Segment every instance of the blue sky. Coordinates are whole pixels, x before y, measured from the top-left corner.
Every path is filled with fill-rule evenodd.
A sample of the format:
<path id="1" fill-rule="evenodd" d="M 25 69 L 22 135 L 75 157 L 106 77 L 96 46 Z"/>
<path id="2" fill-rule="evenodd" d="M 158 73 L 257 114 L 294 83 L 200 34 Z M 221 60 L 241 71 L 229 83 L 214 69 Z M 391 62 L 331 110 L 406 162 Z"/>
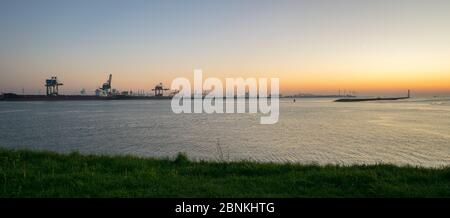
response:
<path id="1" fill-rule="evenodd" d="M 0 91 L 20 91 L 23 87 L 31 94 L 43 89 L 42 82 L 46 77 L 57 75 L 65 84 L 63 91 L 67 93 L 75 93 L 83 88 L 92 91 L 104 81 L 108 73 L 113 73 L 116 89 L 149 89 L 158 82 L 170 83 L 173 78 L 179 76 L 190 77 L 194 68 L 202 68 L 207 76 L 223 77 L 280 77 L 282 92 L 310 92 L 329 93 L 339 89 L 353 89 L 364 93 L 391 92 L 401 92 L 407 87 L 427 93 L 446 93 L 450 91 L 450 72 L 450 1 L 386 1 L 376 0 L 348 1 L 263 1 L 259 0 L 227 1 L 139 1 L 95 0 L 25 1 L 1 0 L 0 7 Z"/>

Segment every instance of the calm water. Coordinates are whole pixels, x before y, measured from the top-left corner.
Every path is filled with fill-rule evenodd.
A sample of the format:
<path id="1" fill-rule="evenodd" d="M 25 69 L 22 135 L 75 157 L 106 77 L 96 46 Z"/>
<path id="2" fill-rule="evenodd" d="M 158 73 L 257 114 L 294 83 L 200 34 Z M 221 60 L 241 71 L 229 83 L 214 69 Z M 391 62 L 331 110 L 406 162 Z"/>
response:
<path id="1" fill-rule="evenodd" d="M 297 99 L 296 104 L 289 100 L 281 100 L 279 122 L 274 125 L 259 125 L 260 114 L 173 114 L 170 107 L 170 101 L 78 101 L 52 102 L 0 102 L 0 145 L 4 147 L 41 149 L 62 152 L 78 151 L 82 153 L 107 154 L 130 154 L 142 156 L 172 156 L 179 152 L 185 152 L 193 159 L 220 159 L 219 145 L 225 160 L 247 159 L 260 161 L 316 163 L 323 164 L 386 163 L 419 165 L 432 167 L 450 164 L 450 99 L 411 99 L 406 101 L 390 102 L 336 103 L 329 99 Z"/>

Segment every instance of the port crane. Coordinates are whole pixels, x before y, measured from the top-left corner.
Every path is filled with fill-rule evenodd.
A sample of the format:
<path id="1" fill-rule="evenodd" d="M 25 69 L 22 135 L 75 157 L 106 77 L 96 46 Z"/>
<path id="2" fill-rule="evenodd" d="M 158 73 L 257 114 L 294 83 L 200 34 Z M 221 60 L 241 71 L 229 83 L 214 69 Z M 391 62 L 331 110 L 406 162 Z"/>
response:
<path id="1" fill-rule="evenodd" d="M 162 83 L 159 83 L 159 84 L 155 86 L 152 90 L 153 92 L 154 90 L 155 96 L 163 96 L 164 91 L 168 91 L 171 89 L 165 88 L 164 87 Z"/>
<path id="2" fill-rule="evenodd" d="M 103 91 L 107 96 L 110 96 L 112 93 L 112 89 L 111 85 L 112 81 L 112 74 L 109 75 L 109 80 L 108 78 L 107 82 L 103 83 L 102 87 L 100 88 L 99 89 Z"/>
<path id="3" fill-rule="evenodd" d="M 46 80 L 45 84 L 46 90 L 46 95 L 49 96 L 58 96 L 59 94 L 59 86 L 61 86 L 64 84 L 59 82 L 56 76 L 52 76 L 51 78 Z"/>

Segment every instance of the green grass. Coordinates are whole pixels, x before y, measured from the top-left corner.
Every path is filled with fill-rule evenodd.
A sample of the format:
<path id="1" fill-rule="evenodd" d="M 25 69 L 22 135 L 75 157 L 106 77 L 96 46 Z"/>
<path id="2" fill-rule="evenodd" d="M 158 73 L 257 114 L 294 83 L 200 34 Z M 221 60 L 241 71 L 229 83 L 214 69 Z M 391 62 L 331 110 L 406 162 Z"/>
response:
<path id="1" fill-rule="evenodd" d="M 347 166 L 330 166 L 242 162 L 229 163 L 207 162 L 191 162 L 186 156 L 180 155 L 172 160 L 166 159 L 141 158 L 129 156 L 86 156 L 75 153 L 66 155 L 49 152 L 40 152 L 25 150 L 12 150 L 0 149 L 0 197 L 450 197 L 450 167 L 435 169 L 411 167 L 409 166 L 401 167 L 389 165 Z"/>

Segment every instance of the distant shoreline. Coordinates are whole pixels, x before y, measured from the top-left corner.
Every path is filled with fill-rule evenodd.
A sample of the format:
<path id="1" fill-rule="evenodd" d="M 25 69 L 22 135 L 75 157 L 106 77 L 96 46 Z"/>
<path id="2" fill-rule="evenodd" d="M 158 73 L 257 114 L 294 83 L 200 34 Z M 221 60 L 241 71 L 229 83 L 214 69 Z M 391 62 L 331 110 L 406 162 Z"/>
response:
<path id="1" fill-rule="evenodd" d="M 172 99 L 168 96 L 120 96 L 122 95 L 114 96 L 109 96 L 105 97 L 92 95 L 60 95 L 56 96 L 36 95 L 20 95 L 8 93 L 0 97 L 0 101 L 72 101 L 95 100 L 99 101 L 110 100 L 157 100 Z"/>
<path id="2" fill-rule="evenodd" d="M 109 96 L 103 97 L 105 96 L 85 95 L 60 95 L 56 96 L 36 95 L 20 95 L 11 93 L 7 93 L 0 96 L 0 101 L 68 101 L 91 100 L 95 100 L 99 101 L 106 100 L 168 100 L 172 99 L 172 96 L 141 96 L 123 95 Z M 298 99 L 307 98 L 337 98 L 342 97 L 353 98 L 356 96 L 350 96 L 328 95 L 309 95 L 305 96 L 281 96 L 278 98 L 286 98 L 293 99 L 300 98 Z M 240 99 L 244 98 L 249 99 L 252 97 L 236 97 L 235 95 L 235 99 Z M 254 98 L 259 98 L 258 96 Z"/>

